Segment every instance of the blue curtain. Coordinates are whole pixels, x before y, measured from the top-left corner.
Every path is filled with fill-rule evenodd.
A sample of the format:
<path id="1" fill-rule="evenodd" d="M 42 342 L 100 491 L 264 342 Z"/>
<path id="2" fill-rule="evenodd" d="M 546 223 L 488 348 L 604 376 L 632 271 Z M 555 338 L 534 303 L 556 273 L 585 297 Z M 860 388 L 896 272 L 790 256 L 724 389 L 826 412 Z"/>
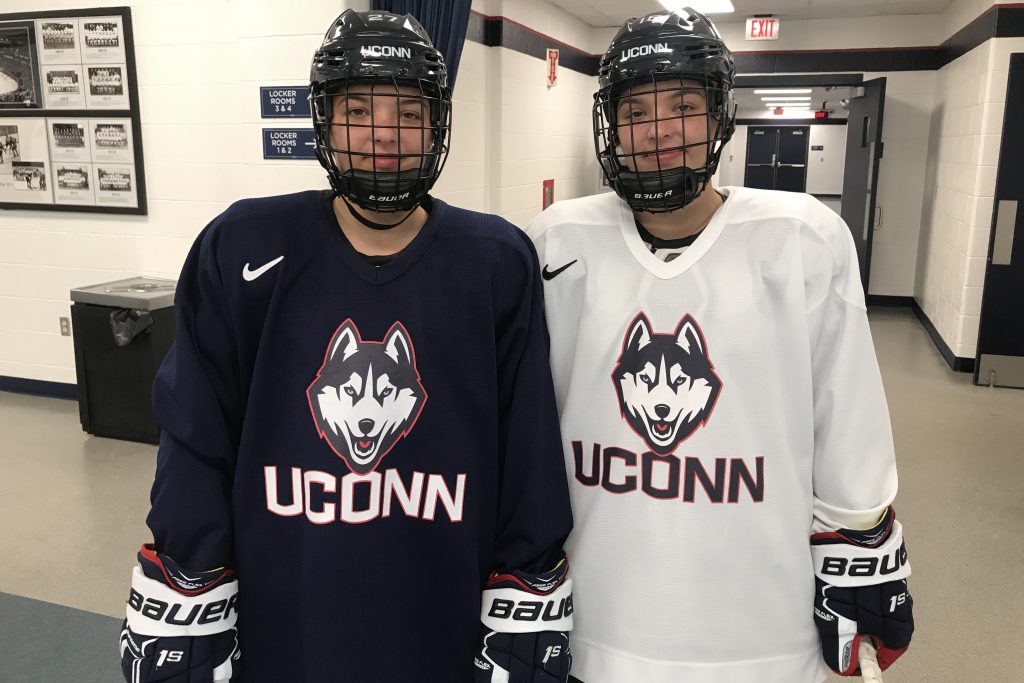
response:
<path id="1" fill-rule="evenodd" d="M 421 23 L 430 36 L 436 48 L 443 54 L 449 75 L 449 84 L 453 91 L 470 15 L 471 0 L 372 0 L 371 9 L 385 11 L 400 15 L 411 14 Z"/>

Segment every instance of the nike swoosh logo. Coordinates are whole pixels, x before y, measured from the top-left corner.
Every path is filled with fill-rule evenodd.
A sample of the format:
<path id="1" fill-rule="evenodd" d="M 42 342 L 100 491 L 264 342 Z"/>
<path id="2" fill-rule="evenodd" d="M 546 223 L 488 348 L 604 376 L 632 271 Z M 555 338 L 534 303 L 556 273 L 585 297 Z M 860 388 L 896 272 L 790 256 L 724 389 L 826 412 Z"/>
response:
<path id="1" fill-rule="evenodd" d="M 254 270 L 250 270 L 250 264 L 246 263 L 243 268 L 242 273 L 243 279 L 250 282 L 256 279 L 271 269 L 283 260 L 284 256 L 283 255 Z"/>
<path id="2" fill-rule="evenodd" d="M 553 271 L 549 270 L 547 264 L 542 271 L 542 277 L 546 280 L 551 280 L 577 262 L 577 260 L 573 260 L 565 265 Z"/>

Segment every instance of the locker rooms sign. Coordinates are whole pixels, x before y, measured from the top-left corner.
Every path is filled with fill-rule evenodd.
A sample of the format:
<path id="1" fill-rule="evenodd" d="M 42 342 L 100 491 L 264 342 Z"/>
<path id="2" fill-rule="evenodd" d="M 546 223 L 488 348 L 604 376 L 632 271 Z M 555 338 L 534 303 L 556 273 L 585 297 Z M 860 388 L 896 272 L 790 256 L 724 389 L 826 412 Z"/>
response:
<path id="1" fill-rule="evenodd" d="M 263 128 L 263 158 L 275 160 L 289 159 L 315 160 L 314 141 L 314 131 L 310 129 L 286 128 Z"/>
<path id="2" fill-rule="evenodd" d="M 270 87 L 260 87 L 261 118 L 310 118 L 311 112 L 308 98 L 310 90 L 309 86 L 274 86 Z"/>

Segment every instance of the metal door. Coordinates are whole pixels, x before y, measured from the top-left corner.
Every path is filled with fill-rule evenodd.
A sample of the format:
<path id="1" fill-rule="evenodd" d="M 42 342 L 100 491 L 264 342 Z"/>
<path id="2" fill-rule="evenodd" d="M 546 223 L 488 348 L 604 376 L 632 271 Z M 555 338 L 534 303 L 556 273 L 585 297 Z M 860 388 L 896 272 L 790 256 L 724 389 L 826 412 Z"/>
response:
<path id="1" fill-rule="evenodd" d="M 778 132 L 778 151 L 776 171 L 775 189 L 780 190 L 798 192 L 804 192 L 806 187 L 806 173 L 808 149 L 809 127 L 779 127 Z"/>
<path id="2" fill-rule="evenodd" d="M 849 110 L 844 177 L 841 204 L 841 216 L 850 228 L 856 246 L 864 292 L 868 292 L 868 285 L 877 193 L 879 160 L 882 156 L 882 123 L 886 80 L 885 77 L 864 82 L 861 87 L 864 93 L 857 97 L 851 97 L 847 105 Z"/>
<path id="3" fill-rule="evenodd" d="M 809 136 L 807 127 L 770 126 L 751 126 L 748 131 L 747 157 L 744 186 L 763 189 L 772 189 L 802 192 L 806 186 L 807 141 Z"/>
<path id="4" fill-rule="evenodd" d="M 1024 388 L 1024 265 L 1024 181 L 1024 128 L 1020 125 L 1024 118 L 1024 54 L 1012 54 L 1011 58 L 998 166 L 988 260 L 983 292 L 975 371 L 975 383 Z"/>
<path id="5" fill-rule="evenodd" d="M 748 129 L 747 144 L 747 153 L 744 186 L 762 189 L 773 189 L 775 182 L 775 169 L 778 141 L 774 127 L 760 126 L 752 126 Z"/>

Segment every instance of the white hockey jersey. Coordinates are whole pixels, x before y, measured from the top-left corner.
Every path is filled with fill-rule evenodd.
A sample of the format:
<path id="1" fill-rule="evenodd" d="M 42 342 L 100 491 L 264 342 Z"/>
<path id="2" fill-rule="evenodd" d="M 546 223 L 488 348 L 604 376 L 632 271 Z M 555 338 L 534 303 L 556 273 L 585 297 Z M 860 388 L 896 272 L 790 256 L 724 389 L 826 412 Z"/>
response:
<path id="1" fill-rule="evenodd" d="M 808 537 L 812 529 L 873 526 L 896 495 L 897 481 L 888 411 L 870 334 L 854 246 L 847 225 L 834 213 L 809 195 L 724 187 L 727 199 L 692 246 L 668 264 L 646 250 L 627 205 L 612 193 L 559 202 L 540 214 L 529 228 L 544 267 L 546 312 L 551 339 L 551 356 L 575 520 L 568 546 L 575 589 L 574 675 L 586 683 L 812 683 L 827 679 L 812 615 L 814 581 Z"/>

